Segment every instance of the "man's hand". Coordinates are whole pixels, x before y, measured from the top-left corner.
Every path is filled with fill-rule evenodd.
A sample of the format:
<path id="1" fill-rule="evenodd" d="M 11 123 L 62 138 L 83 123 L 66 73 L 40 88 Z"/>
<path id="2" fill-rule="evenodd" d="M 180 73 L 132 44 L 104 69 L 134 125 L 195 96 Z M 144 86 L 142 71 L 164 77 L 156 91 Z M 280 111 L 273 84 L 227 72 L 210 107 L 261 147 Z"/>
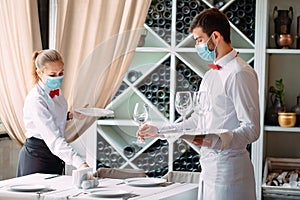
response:
<path id="1" fill-rule="evenodd" d="M 208 135 L 182 135 L 180 138 L 184 139 L 189 142 L 195 144 L 197 146 L 202 146 L 211 147 L 212 143 L 212 141 L 209 137 L 205 137 Z"/>
<path id="2" fill-rule="evenodd" d="M 136 136 L 140 138 L 143 142 L 145 138 L 155 138 L 159 136 L 157 136 L 158 130 L 158 128 L 152 125 L 147 124 L 143 124 L 145 125 L 142 125 L 140 129 L 137 131 Z"/>

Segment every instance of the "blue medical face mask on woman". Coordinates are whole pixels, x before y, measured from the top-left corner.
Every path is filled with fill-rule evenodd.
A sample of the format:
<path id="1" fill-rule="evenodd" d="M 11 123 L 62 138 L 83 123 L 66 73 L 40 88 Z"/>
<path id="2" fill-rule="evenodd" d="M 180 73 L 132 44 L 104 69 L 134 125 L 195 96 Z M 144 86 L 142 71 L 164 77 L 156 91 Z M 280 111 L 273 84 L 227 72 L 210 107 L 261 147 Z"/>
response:
<path id="1" fill-rule="evenodd" d="M 214 61 L 214 60 L 216 57 L 216 51 L 215 53 L 216 46 L 213 51 L 209 50 L 208 45 L 209 40 L 211 39 L 212 35 L 211 35 L 207 41 L 206 43 L 199 44 L 195 45 L 196 50 L 198 54 L 200 57 L 201 58 L 206 61 Z"/>
<path id="2" fill-rule="evenodd" d="M 60 87 L 62 83 L 63 79 L 64 76 L 59 76 L 55 77 L 47 76 L 45 84 L 49 89 L 56 89 Z"/>

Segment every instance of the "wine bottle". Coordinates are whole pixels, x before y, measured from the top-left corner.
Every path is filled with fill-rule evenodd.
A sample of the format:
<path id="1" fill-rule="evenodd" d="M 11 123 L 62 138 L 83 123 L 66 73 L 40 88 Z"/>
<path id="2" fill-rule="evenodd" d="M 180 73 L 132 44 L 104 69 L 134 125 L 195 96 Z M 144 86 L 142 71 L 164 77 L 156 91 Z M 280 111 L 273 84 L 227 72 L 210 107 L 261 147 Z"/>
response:
<path id="1" fill-rule="evenodd" d="M 158 19 L 158 24 L 161 28 L 162 27 L 164 26 L 166 22 L 165 18 L 162 18 Z"/>
<path id="2" fill-rule="evenodd" d="M 183 22 L 184 21 L 177 21 L 176 24 L 176 30 L 178 31 L 182 31 L 183 30 L 185 26 Z"/>
<path id="3" fill-rule="evenodd" d="M 163 18 L 167 20 L 170 20 L 172 16 L 171 12 L 169 10 L 165 10 L 163 13 Z"/>
<path id="4" fill-rule="evenodd" d="M 132 158 L 141 148 L 141 147 L 134 143 L 129 145 L 128 145 L 123 148 L 123 152 L 126 157 L 128 158 Z"/>
<path id="5" fill-rule="evenodd" d="M 160 112 L 164 112 L 165 110 L 165 105 L 164 104 L 160 102 L 160 103 L 157 104 L 157 107 Z"/>
<path id="6" fill-rule="evenodd" d="M 172 9 L 172 1 L 170 0 L 165 0 L 164 3 L 164 4 L 167 10 L 168 9 Z"/>
<path id="7" fill-rule="evenodd" d="M 191 70 L 189 68 L 185 68 L 183 72 L 184 77 L 189 78 L 192 74 Z"/>
<path id="8" fill-rule="evenodd" d="M 157 12 L 161 12 L 165 10 L 165 7 L 163 3 L 158 3 L 157 5 L 156 3 L 155 9 Z"/>
<path id="9" fill-rule="evenodd" d="M 165 156 L 167 156 L 169 152 L 168 150 L 168 146 L 162 146 L 160 150 L 161 154 Z"/>
<path id="10" fill-rule="evenodd" d="M 154 161 L 157 163 L 161 163 L 165 161 L 165 158 L 162 154 L 158 153 L 157 153 L 154 158 Z"/>
<path id="11" fill-rule="evenodd" d="M 182 13 L 185 15 L 189 15 L 190 14 L 190 10 L 189 6 L 184 6 L 182 9 Z"/>
<path id="12" fill-rule="evenodd" d="M 234 16 L 233 12 L 231 11 L 226 11 L 225 14 L 230 21 Z"/>
<path id="13" fill-rule="evenodd" d="M 152 92 L 150 91 L 146 91 L 145 94 L 146 98 L 150 100 L 152 97 Z"/>
<path id="14" fill-rule="evenodd" d="M 177 8 L 183 8 L 185 5 L 184 1 L 180 0 L 178 0 L 177 3 Z"/>
<path id="15" fill-rule="evenodd" d="M 179 146 L 177 147 L 178 151 L 181 155 L 185 153 L 187 150 L 187 146 L 185 144 L 181 143 L 177 145 Z"/>
<path id="16" fill-rule="evenodd" d="M 151 101 L 153 105 L 157 105 L 158 103 L 158 98 L 157 97 L 153 97 L 152 96 Z"/>
<path id="17" fill-rule="evenodd" d="M 165 95 L 165 92 L 163 90 L 159 90 L 156 92 L 156 96 L 160 99 L 164 99 Z"/>
<path id="18" fill-rule="evenodd" d="M 238 0 L 238 2 L 237 3 L 240 8 L 240 9 L 244 9 L 244 7 L 246 3 L 246 1 L 244 0 Z"/>
<path id="19" fill-rule="evenodd" d="M 233 3 L 234 4 L 231 4 L 230 10 L 233 12 L 237 12 L 239 8 L 237 4 Z"/>
<path id="20" fill-rule="evenodd" d="M 238 10 L 237 13 L 237 17 L 242 18 L 244 18 L 246 14 L 244 10 Z"/>
<path id="21" fill-rule="evenodd" d="M 180 171 L 181 167 L 181 163 L 179 161 L 175 161 L 174 163 L 173 161 L 173 169 L 176 171 Z"/>
<path id="22" fill-rule="evenodd" d="M 246 4 L 245 7 L 245 12 L 248 14 L 252 14 L 253 12 L 253 5 L 249 4 Z"/>
<path id="23" fill-rule="evenodd" d="M 189 7 L 192 11 L 193 10 L 197 9 L 198 5 L 198 3 L 194 0 L 193 0 L 189 2 Z"/>
<path id="24" fill-rule="evenodd" d="M 177 11 L 176 16 L 177 21 L 182 21 L 184 17 L 183 13 L 179 12 L 178 13 Z"/>
<path id="25" fill-rule="evenodd" d="M 104 146 L 105 146 L 104 142 L 100 140 L 100 142 L 99 140 L 97 146 L 99 151 L 103 151 L 104 150 Z"/>
<path id="26" fill-rule="evenodd" d="M 106 157 L 108 157 L 112 152 L 112 147 L 107 145 L 105 146 L 103 151 Z"/>
<path id="27" fill-rule="evenodd" d="M 122 166 L 125 162 L 124 158 L 121 156 L 118 157 L 118 161 L 117 161 L 119 166 Z"/>
<path id="28" fill-rule="evenodd" d="M 113 152 L 109 155 L 109 159 L 113 162 L 117 162 L 119 155 L 117 152 Z"/>
<path id="29" fill-rule="evenodd" d="M 154 6 L 152 5 L 151 4 L 148 10 L 148 15 L 151 15 L 152 14 L 154 10 Z"/>
<path id="30" fill-rule="evenodd" d="M 160 17 L 158 12 L 157 11 L 153 11 L 152 15 L 151 13 L 151 18 L 154 20 L 158 20 Z"/>

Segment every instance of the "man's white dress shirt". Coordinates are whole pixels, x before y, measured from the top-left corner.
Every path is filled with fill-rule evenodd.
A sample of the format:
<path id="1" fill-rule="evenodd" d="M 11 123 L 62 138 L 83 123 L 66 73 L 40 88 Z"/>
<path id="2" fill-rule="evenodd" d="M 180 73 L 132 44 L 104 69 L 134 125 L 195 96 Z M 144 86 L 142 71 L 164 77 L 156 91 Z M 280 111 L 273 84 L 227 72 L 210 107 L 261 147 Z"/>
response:
<path id="1" fill-rule="evenodd" d="M 253 68 L 238 56 L 236 50 L 232 51 L 220 59 L 215 63 L 223 67 L 219 70 L 209 70 L 204 76 L 200 87 L 200 91 L 207 91 L 212 103 L 211 111 L 206 114 L 206 129 L 213 130 L 226 129 L 232 136 L 231 141 L 227 142 L 226 147 L 222 146 L 222 140 L 215 136 L 212 147 L 201 147 L 201 156 L 200 161 L 202 169 L 199 191 L 199 199 L 210 200 L 255 200 L 255 184 L 253 168 L 246 146 L 257 140 L 260 133 L 260 117 L 259 106 L 258 83 L 257 75 Z M 198 116 L 193 114 L 187 121 L 185 127 L 196 128 L 198 121 Z"/>

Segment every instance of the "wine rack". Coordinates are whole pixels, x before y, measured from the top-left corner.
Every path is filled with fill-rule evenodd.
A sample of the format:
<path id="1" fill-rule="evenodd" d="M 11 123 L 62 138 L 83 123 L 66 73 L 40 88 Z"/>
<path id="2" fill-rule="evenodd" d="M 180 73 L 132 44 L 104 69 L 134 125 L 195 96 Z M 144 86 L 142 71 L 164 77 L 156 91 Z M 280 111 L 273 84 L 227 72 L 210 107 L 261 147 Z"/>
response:
<path id="1" fill-rule="evenodd" d="M 173 166 L 173 170 L 176 171 L 186 171 L 197 172 L 201 172 L 201 168 L 199 160 L 201 156 L 184 141 L 180 139 L 174 143 L 174 147 L 173 158 L 174 159 Z"/>
<path id="2" fill-rule="evenodd" d="M 232 23 L 253 42 L 254 42 L 255 30 L 255 0 L 238 0 L 234 2 L 224 11 L 225 14 Z"/>
<path id="3" fill-rule="evenodd" d="M 144 169 L 147 176 L 152 177 L 161 177 L 167 173 L 168 171 L 168 153 L 169 155 L 168 143 L 164 140 L 158 140 L 153 144 L 138 157 L 132 162 L 139 168 Z"/>
<path id="4" fill-rule="evenodd" d="M 98 146 L 98 166 L 126 168 L 143 168 L 149 177 L 163 177 L 169 170 L 201 172 L 199 149 L 191 144 L 180 139 L 171 144 L 164 140 L 156 139 L 147 140 L 146 144 L 139 146 L 133 145 L 136 140 L 135 135 L 137 128 L 132 121 L 132 116 L 130 109 L 127 110 L 123 107 L 131 107 L 136 101 L 143 101 L 148 104 L 151 111 L 151 120 L 163 123 L 175 123 L 183 119 L 176 111 L 174 107 L 175 92 L 184 90 L 193 92 L 198 90 L 203 76 L 208 69 L 207 62 L 200 59 L 194 48 L 195 43 L 191 35 L 188 31 L 192 19 L 201 11 L 207 8 L 216 7 L 226 14 L 230 19 L 232 31 L 234 35 L 232 40 L 243 48 L 240 56 L 247 60 L 254 68 L 253 53 L 254 43 L 255 7 L 255 0 L 153 0 L 149 8 L 147 17 L 145 21 L 144 29 L 147 34 L 143 35 L 143 40 L 136 50 L 136 53 L 131 65 L 112 101 L 106 108 L 115 110 L 115 119 L 110 121 L 102 121 L 106 126 L 118 126 L 119 123 L 127 123 L 128 129 L 126 133 L 121 130 L 120 134 L 126 142 L 121 144 L 118 143 L 114 144 L 110 142 L 118 156 L 118 162 L 110 163 L 107 161 L 105 152 L 101 152 Z M 108 135 L 111 140 L 114 140 L 117 131 L 111 131 L 106 129 L 98 133 Z M 106 137 L 99 137 L 97 142 L 108 139 Z"/>
<path id="5" fill-rule="evenodd" d="M 148 11 L 148 14 L 146 19 L 145 24 L 156 32 L 158 36 L 165 40 L 169 45 L 171 42 L 171 38 L 172 16 L 172 6 L 173 4 L 171 0 L 153 0 Z M 189 35 L 188 29 L 193 18 L 200 12 L 209 7 L 200 1 L 196 0 L 178 0 L 176 4 L 176 40 L 179 44 L 185 37 Z"/>

